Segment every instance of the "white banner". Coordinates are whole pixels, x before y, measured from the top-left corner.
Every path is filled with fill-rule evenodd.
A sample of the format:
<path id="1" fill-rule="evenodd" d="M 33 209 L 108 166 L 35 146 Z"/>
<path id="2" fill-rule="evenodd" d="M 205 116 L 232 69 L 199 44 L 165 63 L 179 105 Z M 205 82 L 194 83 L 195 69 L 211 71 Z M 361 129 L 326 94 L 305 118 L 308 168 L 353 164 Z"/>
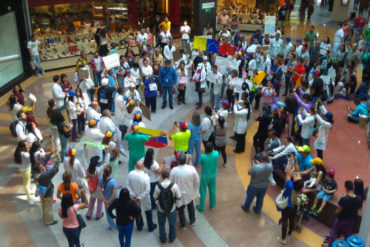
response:
<path id="1" fill-rule="evenodd" d="M 265 20 L 264 25 L 265 23 L 264 33 L 266 34 L 270 34 L 270 35 L 275 33 L 276 16 L 265 16 Z"/>
<path id="2" fill-rule="evenodd" d="M 217 56 L 215 61 L 215 65 L 217 65 L 218 71 L 219 72 L 223 74 L 227 73 L 227 67 L 231 67 L 232 70 L 238 70 L 238 66 L 239 67 L 237 63 L 227 58 L 219 56 Z"/>
<path id="3" fill-rule="evenodd" d="M 116 53 L 103 57 L 104 64 L 106 69 L 108 70 L 113 68 L 116 67 L 120 66 L 119 55 L 118 53 Z"/>

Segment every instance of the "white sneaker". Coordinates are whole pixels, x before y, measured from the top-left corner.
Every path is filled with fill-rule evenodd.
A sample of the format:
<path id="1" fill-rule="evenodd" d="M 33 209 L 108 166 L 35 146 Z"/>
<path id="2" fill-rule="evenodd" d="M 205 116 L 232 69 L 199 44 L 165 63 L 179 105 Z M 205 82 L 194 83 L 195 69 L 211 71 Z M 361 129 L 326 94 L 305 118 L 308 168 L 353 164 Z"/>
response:
<path id="1" fill-rule="evenodd" d="M 30 205 L 34 205 L 34 201 L 31 199 L 29 199 L 28 202 Z"/>
<path id="2" fill-rule="evenodd" d="M 282 244 L 285 245 L 287 244 L 287 240 L 285 239 L 283 239 L 279 237 L 277 237 L 277 241 Z"/>

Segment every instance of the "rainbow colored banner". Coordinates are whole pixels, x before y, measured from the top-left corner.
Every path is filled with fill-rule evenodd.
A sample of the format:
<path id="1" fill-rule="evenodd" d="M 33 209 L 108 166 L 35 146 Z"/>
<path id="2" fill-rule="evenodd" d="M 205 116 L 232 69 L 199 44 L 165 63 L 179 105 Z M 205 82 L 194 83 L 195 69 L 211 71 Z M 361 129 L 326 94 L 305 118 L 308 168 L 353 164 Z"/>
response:
<path id="1" fill-rule="evenodd" d="M 145 145 L 148 146 L 156 148 L 163 148 L 167 146 L 168 146 L 168 141 L 167 136 L 163 136 L 158 138 L 152 139 L 147 142 L 145 142 Z M 159 135 L 164 131 L 160 130 L 151 129 L 145 128 L 141 128 L 140 126 L 138 133 L 140 134 L 152 136 L 157 136 Z"/>

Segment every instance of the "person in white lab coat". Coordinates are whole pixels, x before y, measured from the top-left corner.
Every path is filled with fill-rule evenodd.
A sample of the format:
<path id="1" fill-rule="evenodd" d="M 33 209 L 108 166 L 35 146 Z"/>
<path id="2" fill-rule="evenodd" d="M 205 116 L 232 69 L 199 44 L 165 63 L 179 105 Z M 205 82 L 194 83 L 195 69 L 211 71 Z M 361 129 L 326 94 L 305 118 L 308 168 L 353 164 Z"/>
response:
<path id="1" fill-rule="evenodd" d="M 145 211 L 146 219 L 149 232 L 153 231 L 157 228 L 157 224 L 154 224 L 152 218 L 152 209 L 151 202 L 149 194 L 150 194 L 150 180 L 149 176 L 145 173 L 143 161 L 138 161 L 136 164 L 135 169 L 129 173 L 126 182 L 126 188 L 129 190 L 131 199 L 136 201 L 137 204 L 141 206 L 142 211 Z M 141 231 L 143 227 L 144 223 L 141 214 L 136 218 L 136 225 L 138 230 Z"/>
<path id="2" fill-rule="evenodd" d="M 233 110 L 235 115 L 234 129 L 236 144 L 236 146 L 233 152 L 239 154 L 244 152 L 245 150 L 245 139 L 247 130 L 248 120 L 251 111 L 250 106 L 248 101 L 243 101 L 240 106 L 239 103 L 238 99 L 235 99 Z"/>
<path id="3" fill-rule="evenodd" d="M 97 101 L 92 101 L 90 105 L 87 107 L 86 114 L 86 118 L 89 119 L 100 119 L 101 115 L 98 111 L 97 112 L 98 106 L 99 106 Z"/>
<path id="4" fill-rule="evenodd" d="M 103 143 L 102 142 L 104 135 L 98 127 L 98 124 L 99 120 L 97 119 L 89 119 L 88 122 L 88 126 L 85 131 L 85 133 L 82 139 L 87 142 L 99 143 Z M 89 145 L 85 145 L 84 147 L 85 161 L 89 161 L 92 157 L 97 156 L 101 157 L 102 153 L 100 148 L 95 146 Z"/>
<path id="5" fill-rule="evenodd" d="M 319 135 L 315 141 L 314 144 L 314 148 L 315 148 L 317 152 L 317 156 L 322 159 L 323 159 L 323 152 L 326 148 L 328 140 L 328 134 L 333 124 L 333 115 L 331 112 L 327 112 L 324 116 L 324 120 L 319 114 L 314 115 L 316 120 L 319 124 L 318 131 Z"/>
<path id="6" fill-rule="evenodd" d="M 114 135 L 113 141 L 119 144 L 121 143 L 122 135 L 121 131 L 119 129 L 116 124 L 112 121 L 111 117 L 111 113 L 109 109 L 105 109 L 102 114 L 102 117 L 100 118 L 99 127 L 102 133 L 104 134 L 108 131 L 110 131 L 115 134 Z"/>
<path id="7" fill-rule="evenodd" d="M 272 59 L 276 59 L 277 55 L 283 53 L 283 43 L 284 43 L 282 39 L 280 39 L 280 34 L 276 33 L 275 38 L 276 39 L 271 39 L 270 46 L 270 50 Z"/>
<path id="8" fill-rule="evenodd" d="M 201 64 L 198 64 L 196 72 L 194 74 L 192 79 L 195 83 L 196 90 L 198 93 L 198 97 L 199 101 L 197 104 L 197 105 L 196 109 L 200 109 L 202 106 L 203 101 L 202 100 L 202 96 L 205 91 L 206 83 L 206 74 L 207 76 L 205 69 L 204 70 Z"/>
<path id="9" fill-rule="evenodd" d="M 54 77 L 53 75 L 53 82 L 54 82 L 52 86 L 52 91 L 53 97 L 56 103 L 57 108 L 60 107 L 61 107 L 64 105 L 64 101 L 66 96 L 66 93 L 65 93 L 60 85 L 60 79 L 59 75 L 55 75 Z"/>
<path id="10" fill-rule="evenodd" d="M 115 115 L 114 122 L 119 128 L 122 134 L 121 137 L 121 141 L 123 138 L 123 137 L 127 130 L 127 126 L 125 130 L 125 126 L 124 124 L 125 120 L 125 117 L 127 109 L 126 103 L 125 103 L 123 95 L 124 93 L 124 89 L 122 88 L 118 88 L 117 93 L 114 99 L 115 107 Z"/>
<path id="11" fill-rule="evenodd" d="M 136 86 L 134 83 L 131 83 L 129 86 L 129 90 L 125 92 L 125 97 L 129 99 L 134 99 L 135 101 L 135 99 L 139 101 L 141 101 L 141 97 L 139 92 L 137 91 Z"/>
<path id="12" fill-rule="evenodd" d="M 302 145 L 305 145 L 310 146 L 310 138 L 312 135 L 314 130 L 315 120 L 315 116 L 316 112 L 314 107 L 310 107 L 310 112 L 308 113 L 302 108 L 299 109 L 298 114 L 298 119 L 301 124 L 302 124 L 301 135 L 302 141 Z M 303 119 L 302 114 L 303 110 L 306 115 L 305 119 Z"/>
<path id="13" fill-rule="evenodd" d="M 220 108 L 220 100 L 221 90 L 221 86 L 223 82 L 223 76 L 217 69 L 217 65 L 213 65 L 211 71 L 207 73 L 207 82 L 211 83 L 210 84 L 210 103 L 213 108 L 215 105 L 215 109 L 217 112 Z M 216 100 L 216 104 L 215 102 Z"/>
<path id="14" fill-rule="evenodd" d="M 186 155 L 182 153 L 177 157 L 178 165 L 171 170 L 170 177 L 170 181 L 177 184 L 181 192 L 181 200 L 177 200 L 176 203 L 178 210 L 180 225 L 183 229 L 186 229 L 185 208 L 187 206 L 189 216 L 190 224 L 194 227 L 196 220 L 195 215 L 194 200 L 199 197 L 199 187 L 200 183 L 199 176 L 194 166 L 186 164 Z"/>
<path id="15" fill-rule="evenodd" d="M 70 146 L 67 153 L 68 157 L 65 157 L 64 162 L 63 160 L 64 166 L 64 170 L 70 172 L 72 175 L 72 181 L 77 183 L 78 184 L 80 188 L 88 189 L 88 187 L 85 177 L 86 179 L 86 168 L 76 157 L 76 151 L 75 147 Z"/>
<path id="16" fill-rule="evenodd" d="M 173 41 L 171 37 L 169 40 L 168 38 L 168 43 L 164 48 L 163 53 L 165 60 L 167 60 L 171 61 L 171 65 L 173 65 L 173 58 L 174 60 L 173 54 L 176 50 L 176 48 L 173 44 Z"/>

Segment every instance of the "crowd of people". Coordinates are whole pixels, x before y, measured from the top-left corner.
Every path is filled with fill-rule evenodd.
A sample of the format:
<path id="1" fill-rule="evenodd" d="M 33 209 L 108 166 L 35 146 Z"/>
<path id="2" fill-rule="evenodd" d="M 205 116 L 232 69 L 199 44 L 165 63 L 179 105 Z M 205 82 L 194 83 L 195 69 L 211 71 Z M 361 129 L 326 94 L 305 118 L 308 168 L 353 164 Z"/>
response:
<path id="1" fill-rule="evenodd" d="M 223 167 L 227 167 L 227 130 L 233 125 L 234 154 L 245 153 L 245 144 L 248 122 L 253 111 L 257 111 L 255 120 L 258 124 L 258 129 L 253 138 L 253 165 L 249 172 L 251 180 L 242 209 L 248 213 L 254 197 L 258 199 L 253 212 L 260 214 L 268 184 L 276 185 L 272 174 L 286 173 L 283 196 L 289 200 L 282 210 L 282 236 L 277 240 L 284 245 L 293 229 L 296 202 L 294 193 L 318 193 L 309 213 L 319 217 L 338 187 L 333 169 L 326 169 L 324 155 L 334 122 L 334 115 L 324 106 L 338 98 L 354 100 L 356 109 L 348 108 L 348 121 L 357 122 L 369 115 L 368 91 L 370 60 L 370 27 L 365 30 L 366 39 L 359 29 L 355 42 L 346 36 L 346 22 L 335 34 L 333 44 L 328 36 L 320 41 L 313 25 L 303 38 L 281 37 L 282 33 L 278 26 L 274 35 L 265 34 L 259 29 L 249 39 L 237 29 L 230 29 L 226 24 L 218 34 L 208 24 L 203 32 L 223 42 L 235 44 L 236 52 L 231 58 L 238 68 L 229 67 L 223 74 L 215 63 L 216 54 L 192 49 L 191 29 L 185 21 L 180 29 L 182 41 L 179 60 L 174 60 L 176 50 L 171 33 L 171 24 L 167 18 L 162 22 L 157 15 L 152 35 L 149 29 L 141 29 L 135 39 L 140 50 L 139 58 L 129 49 L 120 58 L 120 66 L 106 70 L 102 56 L 119 52 L 113 47 L 109 50 L 106 35 L 96 34 L 98 49 L 91 61 L 87 61 L 87 54 L 83 51 L 76 64 L 74 83 L 69 81 L 65 74 L 53 76 L 52 97 L 48 102 L 47 115 L 50 121 L 50 127 L 43 133 L 39 130 L 37 120 L 34 116 L 36 97 L 30 96 L 30 106 L 26 106 L 27 98 L 20 85 L 15 85 L 8 103 L 10 113 L 15 121 L 10 126 L 11 134 L 19 140 L 13 158 L 19 164 L 28 201 L 33 204 L 30 193 L 31 176 L 35 179 L 42 204 L 43 221 L 46 226 L 56 224 L 52 210 L 54 194 L 53 178 L 58 172 L 60 162 L 64 166 L 62 180 L 55 193 L 62 203 L 57 213 L 63 221 L 63 229 L 70 246 L 80 246 L 80 233 L 85 223 L 78 211 L 88 206 L 86 219 L 91 221 L 96 201 L 96 221 L 104 217 L 103 204 L 109 229 L 118 228 L 120 246 L 130 246 L 135 220 L 137 229 L 141 231 L 144 225 L 142 214 L 144 210 L 149 233 L 158 227 L 153 221 L 153 209 L 158 211 L 159 238 L 162 243 L 173 242 L 176 238 L 176 219 L 178 214 L 181 228 L 186 229 L 185 207 L 188 211 L 190 225 L 196 225 L 195 208 L 200 212 L 204 212 L 207 187 L 209 191 L 209 208 L 216 209 L 216 178 L 221 153 Z M 173 110 L 173 93 L 178 94 L 178 105 L 187 103 L 186 89 L 192 82 L 199 99 L 195 110 L 204 109 L 204 118 L 199 111 L 195 111 L 190 122 L 176 121 L 170 131 L 149 136 L 140 133 L 140 128 L 145 128 L 142 106 L 146 105 L 155 115 L 158 95 L 162 96 L 162 111 L 168 106 Z M 339 201 L 338 218 L 330 236 L 329 247 L 336 238 L 338 232 L 348 235 L 363 199 L 360 182 L 345 181 L 347 195 Z M 170 163 L 158 162 L 162 157 L 155 157 L 153 148 L 145 148 L 145 143 L 167 137 L 175 143 Z M 128 156 L 128 178 L 119 178 L 118 173 L 121 155 Z M 83 141 L 83 157 L 77 157 L 78 150 L 68 142 Z M 363 75 L 361 83 L 357 87 L 356 66 L 362 63 Z M 210 103 L 204 107 L 203 94 L 210 94 Z M 83 70 L 87 70 L 88 79 L 80 79 Z M 170 226 L 168 236 L 165 229 L 166 218 Z M 33 56 L 37 56 L 35 50 L 30 50 Z M 201 167 L 200 176 L 195 169 Z M 128 155 L 123 146 L 128 145 Z M 202 143 L 206 152 L 201 153 Z M 197 197 L 200 203 L 195 206 Z M 118 181 L 126 181 L 120 185 Z M 287 233 L 288 220 L 290 225 Z"/>

